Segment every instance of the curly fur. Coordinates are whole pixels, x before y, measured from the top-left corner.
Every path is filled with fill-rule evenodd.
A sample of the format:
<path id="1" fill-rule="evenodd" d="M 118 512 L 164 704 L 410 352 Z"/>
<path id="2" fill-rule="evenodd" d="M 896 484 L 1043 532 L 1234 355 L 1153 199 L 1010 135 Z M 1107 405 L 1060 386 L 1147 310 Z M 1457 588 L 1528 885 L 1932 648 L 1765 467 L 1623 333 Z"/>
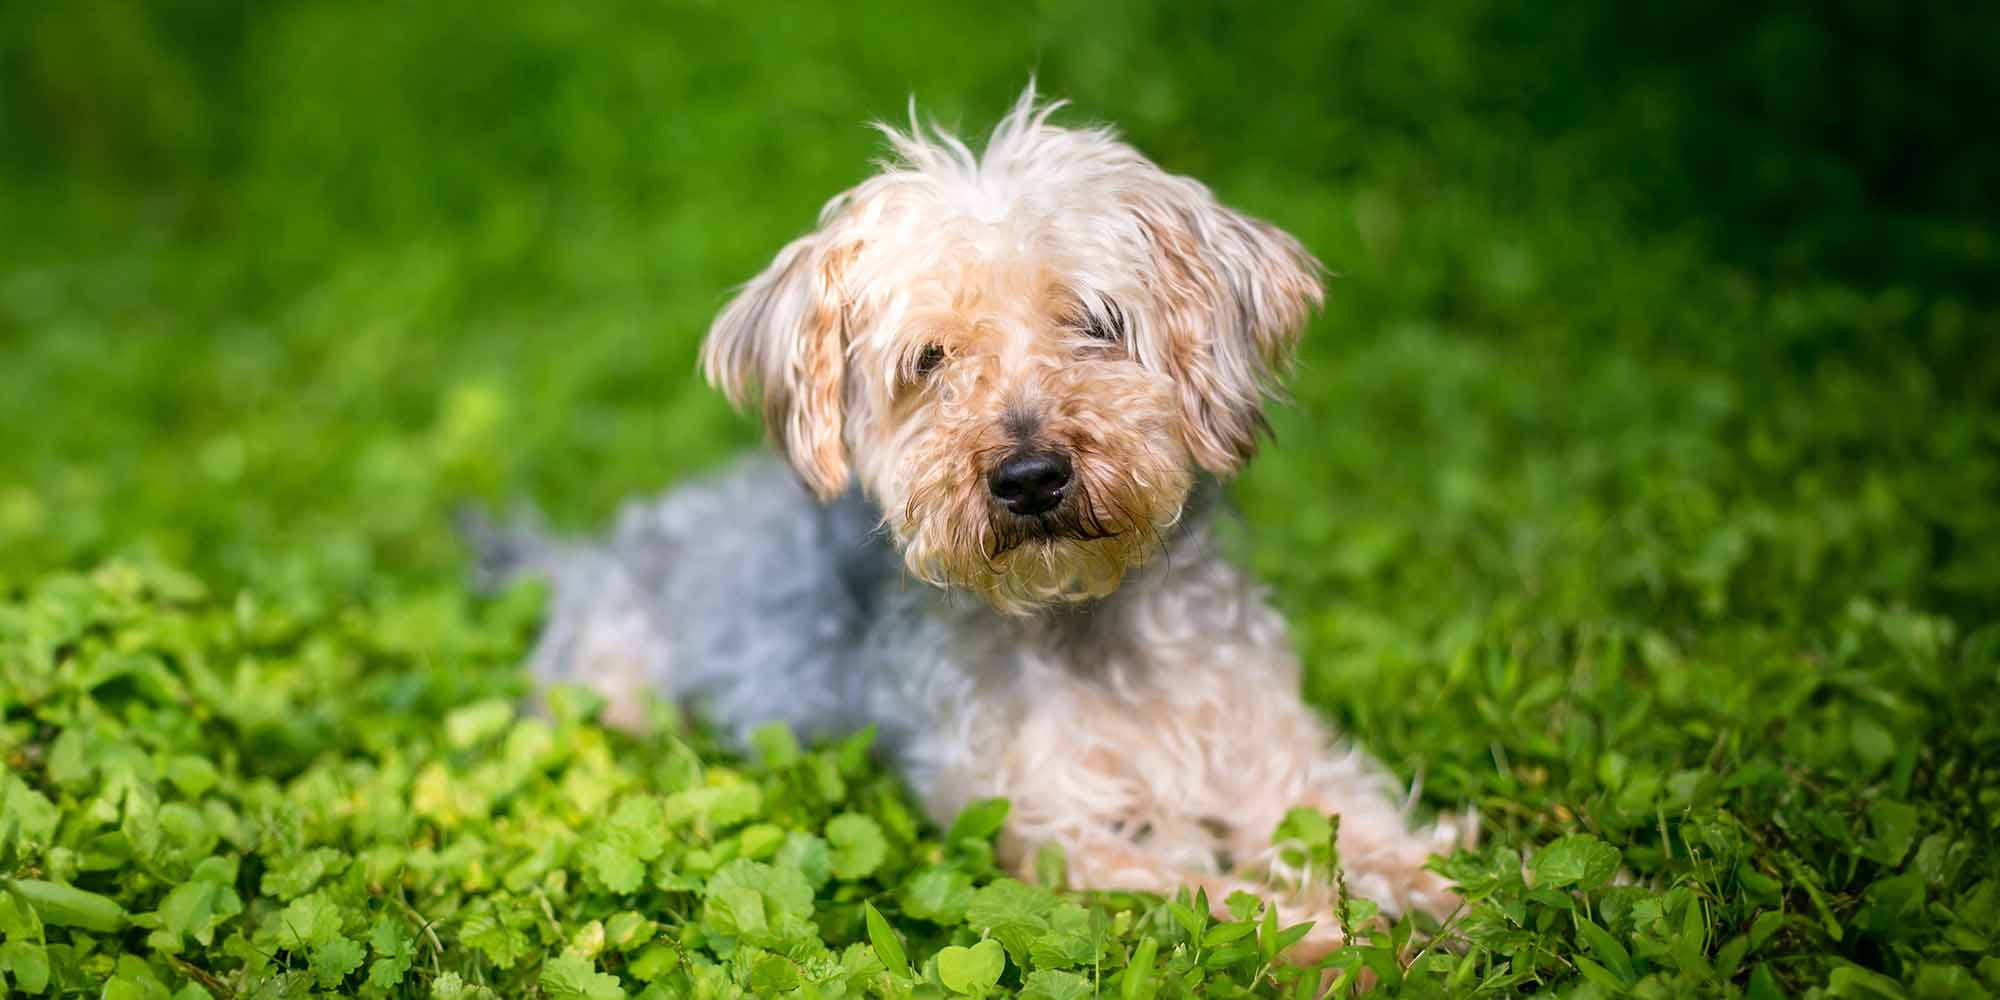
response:
<path id="1" fill-rule="evenodd" d="M 496 570 L 551 577 L 556 600 L 532 667 L 542 682 L 577 680 L 606 692 L 621 723 L 643 689 L 689 704 L 736 737 L 775 720 L 814 740 L 876 725 L 881 749 L 941 823 L 971 800 L 1002 794 L 1014 802 L 1001 848 L 1023 870 L 1041 843 L 1064 846 L 1072 885 L 1163 890 L 1202 881 L 1222 891 L 1252 877 L 1301 915 L 1325 912 L 1324 892 L 1281 890 L 1268 834 L 1295 805 L 1338 812 L 1348 884 L 1388 909 L 1449 910 L 1457 899 L 1425 860 L 1472 835 L 1467 818 L 1411 827 L 1387 770 L 1357 750 L 1339 747 L 1298 696 L 1298 666 L 1282 621 L 1254 582 L 1220 556 L 1210 535 L 1223 480 L 1250 459 L 1298 337 L 1320 297 L 1319 267 L 1289 235 L 1224 207 L 1198 182 L 1164 173 L 1105 128 L 1058 128 L 1028 90 L 979 153 L 939 128 L 883 129 L 895 159 L 825 207 L 817 230 L 787 246 L 720 314 L 702 351 L 706 376 L 739 405 L 756 401 L 790 468 L 762 458 L 625 510 L 607 544 L 574 544 L 519 533 L 488 546 Z M 998 462 L 1025 449 L 1060 451 L 1074 467 L 1052 510 L 1023 515 L 996 501 L 989 478 Z"/>

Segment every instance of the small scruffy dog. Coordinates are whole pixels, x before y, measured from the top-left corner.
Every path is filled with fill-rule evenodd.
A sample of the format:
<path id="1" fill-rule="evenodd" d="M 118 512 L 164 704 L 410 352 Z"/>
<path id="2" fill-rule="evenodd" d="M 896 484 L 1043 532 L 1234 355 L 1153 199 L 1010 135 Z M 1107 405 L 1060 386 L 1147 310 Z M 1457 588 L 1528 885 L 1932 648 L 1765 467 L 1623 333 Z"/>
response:
<path id="1" fill-rule="evenodd" d="M 1322 292 L 1319 265 L 1285 232 L 1222 206 L 1201 183 L 1166 173 L 1104 128 L 1058 128 L 1029 88 L 979 153 L 939 127 L 883 128 L 896 159 L 822 209 L 818 229 L 786 246 L 716 319 L 701 354 L 705 376 L 739 406 L 755 399 L 790 466 L 762 458 L 623 512 L 608 545 L 567 544 L 524 533 L 489 539 L 489 566 L 553 581 L 552 616 L 531 663 L 540 681 L 585 683 L 609 697 L 608 721 L 632 726 L 647 690 L 689 705 L 737 739 L 775 720 L 811 741 L 878 726 L 878 745 L 940 824 L 977 799 L 1004 795 L 1013 805 L 999 843 L 1005 862 L 1028 875 L 1040 844 L 1060 845 L 1072 887 L 1162 891 L 1201 884 L 1217 903 L 1236 887 L 1254 890 L 1330 930 L 1331 890 L 1309 873 L 1284 870 L 1269 838 L 1288 810 L 1305 805 L 1336 815 L 1347 886 L 1389 911 L 1450 912 L 1458 898 L 1425 861 L 1471 837 L 1469 820 L 1412 826 L 1390 773 L 1359 750 L 1339 747 L 1299 695 L 1299 666 L 1284 624 L 1253 580 L 1219 554 L 1210 528 L 1223 504 L 1219 484 L 1249 460 L 1266 425 L 1262 413 Z"/>

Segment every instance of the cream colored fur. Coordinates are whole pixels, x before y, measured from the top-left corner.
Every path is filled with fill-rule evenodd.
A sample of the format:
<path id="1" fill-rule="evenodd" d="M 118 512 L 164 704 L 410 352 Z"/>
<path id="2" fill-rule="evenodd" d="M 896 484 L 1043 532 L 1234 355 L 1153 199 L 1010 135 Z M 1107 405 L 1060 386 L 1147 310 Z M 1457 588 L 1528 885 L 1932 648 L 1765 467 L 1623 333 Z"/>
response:
<path id="1" fill-rule="evenodd" d="M 695 707 L 736 735 L 777 719 L 816 739 L 870 725 L 938 823 L 989 795 L 1012 800 L 1001 852 L 1026 876 L 1041 845 L 1061 846 L 1072 886 L 1170 891 L 1202 884 L 1219 906 L 1231 888 L 1248 887 L 1280 902 L 1288 918 L 1317 919 L 1316 949 L 1338 940 L 1327 874 L 1284 870 L 1270 836 L 1288 810 L 1303 805 L 1338 815 L 1346 885 L 1389 911 L 1450 912 L 1459 900 L 1426 861 L 1474 836 L 1469 817 L 1414 825 L 1389 770 L 1333 736 L 1299 696 L 1300 670 L 1288 632 L 1259 585 L 1217 553 L 1211 532 L 1221 481 L 1247 462 L 1320 290 L 1319 267 L 1289 235 L 1221 205 L 1200 183 L 1164 172 L 1104 128 L 1058 128 L 1029 90 L 979 153 L 937 128 L 884 129 L 894 156 L 873 176 L 827 203 L 816 230 L 790 244 L 720 314 L 702 352 L 704 372 L 735 402 L 759 406 L 802 489 L 756 462 L 627 511 L 609 547 L 583 548 L 529 539 L 503 548 L 510 564 L 556 577 L 557 609 L 535 661 L 543 679 L 590 682 L 622 705 L 644 684 Z M 1029 451 L 1063 456 L 1072 469 L 1047 511 L 1019 514 L 992 480 L 1002 462 Z"/>

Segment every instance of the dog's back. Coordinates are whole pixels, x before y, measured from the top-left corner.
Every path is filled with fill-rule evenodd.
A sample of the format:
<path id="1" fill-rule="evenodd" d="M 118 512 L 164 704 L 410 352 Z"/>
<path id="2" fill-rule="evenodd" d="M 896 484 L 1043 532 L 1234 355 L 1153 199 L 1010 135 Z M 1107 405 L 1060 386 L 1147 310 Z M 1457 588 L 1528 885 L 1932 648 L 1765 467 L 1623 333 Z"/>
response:
<path id="1" fill-rule="evenodd" d="M 636 727 L 645 690 L 693 706 L 739 743 L 761 723 L 784 721 L 804 740 L 834 737 L 864 726 L 868 693 L 857 690 L 869 673 L 850 664 L 880 594 L 897 583 L 898 565 L 893 549 L 877 534 L 874 510 L 856 495 L 823 506 L 802 489 L 792 471 L 773 458 L 758 455 L 654 499 L 626 505 L 608 542 L 583 544 L 556 539 L 529 528 L 469 530 L 484 569 L 496 583 L 524 576 L 545 578 L 552 587 L 547 623 L 530 663 L 539 684 L 578 683 L 608 696 L 607 721 Z"/>

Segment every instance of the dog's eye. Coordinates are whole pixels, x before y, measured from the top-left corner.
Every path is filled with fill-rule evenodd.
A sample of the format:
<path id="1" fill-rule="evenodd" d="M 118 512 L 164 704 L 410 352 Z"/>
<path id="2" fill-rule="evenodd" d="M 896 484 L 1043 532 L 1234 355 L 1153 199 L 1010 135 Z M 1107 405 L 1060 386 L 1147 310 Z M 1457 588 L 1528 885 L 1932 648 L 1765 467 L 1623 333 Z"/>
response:
<path id="1" fill-rule="evenodd" d="M 1078 326 L 1078 330 L 1090 338 L 1110 343 L 1119 343 L 1124 339 L 1125 329 L 1125 318 L 1121 309 L 1114 303 L 1106 299 L 1102 301 L 1102 311 L 1086 312 Z"/>
<path id="2" fill-rule="evenodd" d="M 915 365 L 915 372 L 920 377 L 927 377 L 939 367 L 945 359 L 945 352 L 942 346 L 935 344 L 929 344 L 924 347 L 918 356 Z"/>

